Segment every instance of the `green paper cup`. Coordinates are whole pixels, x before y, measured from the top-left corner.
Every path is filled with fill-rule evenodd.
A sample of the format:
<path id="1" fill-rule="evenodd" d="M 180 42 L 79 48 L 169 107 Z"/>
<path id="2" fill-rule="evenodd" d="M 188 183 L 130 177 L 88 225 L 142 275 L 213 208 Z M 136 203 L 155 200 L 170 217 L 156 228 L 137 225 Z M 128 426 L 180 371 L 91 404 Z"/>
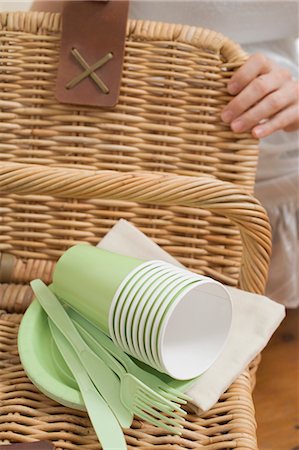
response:
<path id="1" fill-rule="evenodd" d="M 100 327 L 103 332 L 109 334 L 109 322 L 108 324 L 110 306 L 117 290 L 125 278 L 140 265 L 144 264 L 143 260 L 125 256 L 89 245 L 81 245 L 72 247 L 66 251 L 58 261 L 55 268 L 53 276 L 53 289 L 58 298 L 71 306 L 96 325 Z"/>

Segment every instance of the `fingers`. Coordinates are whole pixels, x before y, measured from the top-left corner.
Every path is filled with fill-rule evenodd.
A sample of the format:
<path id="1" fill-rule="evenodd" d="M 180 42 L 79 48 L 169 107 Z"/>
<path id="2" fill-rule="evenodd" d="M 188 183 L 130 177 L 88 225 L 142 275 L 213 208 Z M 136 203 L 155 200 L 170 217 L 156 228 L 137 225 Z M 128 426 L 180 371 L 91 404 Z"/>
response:
<path id="1" fill-rule="evenodd" d="M 287 131 L 293 131 L 299 128 L 299 100 L 298 81 L 293 80 L 291 73 L 287 70 L 282 68 L 263 55 L 258 53 L 251 56 L 246 62 L 232 77 L 228 85 L 228 91 L 235 96 L 223 110 L 221 116 L 223 121 L 230 124 L 232 130 L 236 132 L 243 132 L 251 130 L 254 137 L 264 137 L 280 129 Z"/>
<path id="2" fill-rule="evenodd" d="M 299 129 L 299 118 L 298 120 L 289 125 L 284 128 L 282 129 L 287 132 L 291 132 L 298 131 Z"/>
<path id="3" fill-rule="evenodd" d="M 285 80 L 285 76 L 284 71 L 280 70 L 281 71 L 273 71 L 268 74 L 259 76 L 247 85 L 224 109 L 222 115 L 222 120 L 227 123 L 232 121 L 238 117 L 263 98 L 268 94 L 276 90 L 283 84 Z"/>
<path id="4" fill-rule="evenodd" d="M 253 129 L 262 120 L 270 118 L 275 114 L 290 105 L 294 102 L 294 97 L 295 81 L 288 81 L 279 89 L 274 91 L 267 95 L 260 101 L 253 104 L 256 105 L 252 107 L 242 114 L 235 120 L 231 122 L 231 127 L 233 131 L 240 132 L 247 131 Z"/>
<path id="5" fill-rule="evenodd" d="M 267 58 L 261 53 L 257 53 L 250 56 L 241 68 L 233 75 L 228 84 L 228 92 L 233 95 L 237 94 L 246 87 L 249 83 L 255 79 L 260 75 L 264 74 L 269 73 L 272 68 L 274 63 Z"/>
<path id="6" fill-rule="evenodd" d="M 282 129 L 286 131 L 296 131 L 299 127 L 299 117 L 298 104 L 292 104 L 292 105 L 283 110 L 277 114 L 271 119 L 265 123 L 254 128 L 253 133 L 254 137 L 259 138 L 263 138 L 273 133 L 274 132 Z"/>

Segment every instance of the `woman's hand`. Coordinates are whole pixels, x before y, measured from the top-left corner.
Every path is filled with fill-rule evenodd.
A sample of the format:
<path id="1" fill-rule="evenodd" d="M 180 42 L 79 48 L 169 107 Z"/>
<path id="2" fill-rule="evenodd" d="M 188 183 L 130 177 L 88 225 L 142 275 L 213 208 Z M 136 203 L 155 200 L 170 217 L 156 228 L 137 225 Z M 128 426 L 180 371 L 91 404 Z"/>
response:
<path id="1" fill-rule="evenodd" d="M 241 68 L 233 75 L 228 84 L 228 92 L 235 96 L 224 109 L 221 116 L 223 121 L 230 124 L 233 131 L 237 132 L 252 131 L 252 135 L 256 138 L 262 138 L 267 136 L 278 130 L 293 131 L 299 129 L 299 85 L 298 81 L 292 79 L 291 73 L 287 70 L 279 66 L 262 54 L 257 53 L 250 56 Z"/>

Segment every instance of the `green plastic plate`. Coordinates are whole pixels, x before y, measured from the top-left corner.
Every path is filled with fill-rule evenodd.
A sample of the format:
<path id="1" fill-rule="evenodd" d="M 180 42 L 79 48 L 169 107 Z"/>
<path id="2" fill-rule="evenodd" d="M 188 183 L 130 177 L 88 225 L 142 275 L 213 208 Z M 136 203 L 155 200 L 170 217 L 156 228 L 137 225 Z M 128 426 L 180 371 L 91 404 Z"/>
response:
<path id="1" fill-rule="evenodd" d="M 83 399 L 75 382 L 63 375 L 64 371 L 69 372 L 60 354 L 57 357 L 56 361 L 59 361 L 66 368 L 58 368 L 53 357 L 53 351 L 59 351 L 54 344 L 48 324 L 47 316 L 37 300 L 34 300 L 27 310 L 22 320 L 19 331 L 18 340 L 18 347 L 21 361 L 28 377 L 37 388 L 47 396 L 56 401 L 68 407 L 83 410 L 85 410 Z"/>
<path id="2" fill-rule="evenodd" d="M 37 300 L 34 300 L 25 313 L 20 326 L 18 338 L 18 347 L 21 361 L 27 375 L 34 385 L 48 397 L 68 407 L 81 410 L 85 410 L 83 399 L 77 386 L 53 339 L 49 328 L 46 314 Z M 158 372 L 154 369 L 133 359 L 141 367 L 158 376 L 171 386 L 185 392 L 194 384 L 195 380 L 179 381 Z"/>

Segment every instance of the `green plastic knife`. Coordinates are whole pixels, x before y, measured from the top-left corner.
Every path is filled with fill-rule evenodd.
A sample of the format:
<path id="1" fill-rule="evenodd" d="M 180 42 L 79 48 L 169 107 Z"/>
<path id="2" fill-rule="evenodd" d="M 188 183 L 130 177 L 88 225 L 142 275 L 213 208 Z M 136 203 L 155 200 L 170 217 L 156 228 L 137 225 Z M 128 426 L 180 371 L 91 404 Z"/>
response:
<path id="1" fill-rule="evenodd" d="M 96 389 L 77 355 L 68 341 L 55 325 L 52 320 L 48 317 L 49 326 L 55 342 L 57 346 L 73 375 L 80 389 L 87 411 L 96 433 L 102 446 L 103 450 L 126 450 L 127 448 L 123 432 L 113 413 L 105 401 Z"/>
<path id="2" fill-rule="evenodd" d="M 118 420 L 121 426 L 125 428 L 129 428 L 133 420 L 133 414 L 121 403 L 120 388 L 120 381 L 116 374 L 109 368 L 101 358 L 92 351 L 82 338 L 72 321 L 55 295 L 41 280 L 35 280 L 31 282 L 31 286 L 37 299 L 47 314 L 72 346 L 83 366 L 98 390 L 106 401 Z"/>

